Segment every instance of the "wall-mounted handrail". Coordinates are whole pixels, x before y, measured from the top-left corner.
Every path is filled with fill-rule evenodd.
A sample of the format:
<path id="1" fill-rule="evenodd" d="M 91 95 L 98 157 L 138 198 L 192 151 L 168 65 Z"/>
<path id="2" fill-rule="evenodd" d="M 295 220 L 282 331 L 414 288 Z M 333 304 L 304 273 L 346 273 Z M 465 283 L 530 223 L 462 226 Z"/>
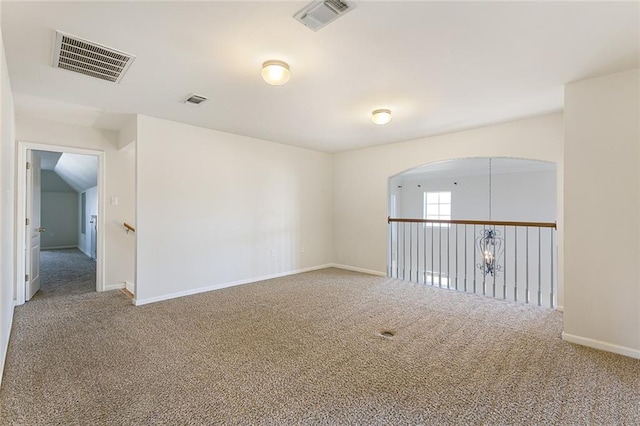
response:
<path id="1" fill-rule="evenodd" d="M 125 222 L 123 224 L 126 229 L 127 235 L 131 230 L 131 232 L 135 232 L 136 231 L 134 227 L 129 224 Z"/>
<path id="2" fill-rule="evenodd" d="M 557 224 L 554 222 L 529 222 L 507 221 L 489 221 L 467 220 L 444 220 L 422 219 L 418 219 L 394 218 L 388 217 L 388 223 L 396 222 L 397 223 L 422 223 L 445 224 L 477 225 L 500 226 L 512 226 L 527 227 L 550 228 L 557 229 Z"/>

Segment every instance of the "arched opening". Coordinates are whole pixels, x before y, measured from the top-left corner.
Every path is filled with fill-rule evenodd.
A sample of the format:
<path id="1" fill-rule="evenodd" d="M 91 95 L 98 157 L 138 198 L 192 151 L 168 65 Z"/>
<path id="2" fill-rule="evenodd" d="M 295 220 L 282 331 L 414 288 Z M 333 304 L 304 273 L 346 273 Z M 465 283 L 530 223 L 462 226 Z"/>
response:
<path id="1" fill-rule="evenodd" d="M 388 203 L 389 220 L 387 272 L 390 277 L 451 289 L 554 308 L 558 303 L 558 271 L 556 221 L 558 209 L 557 202 L 557 172 L 555 163 L 534 160 L 494 157 L 490 158 L 467 158 L 431 163 L 411 169 L 389 178 Z"/>

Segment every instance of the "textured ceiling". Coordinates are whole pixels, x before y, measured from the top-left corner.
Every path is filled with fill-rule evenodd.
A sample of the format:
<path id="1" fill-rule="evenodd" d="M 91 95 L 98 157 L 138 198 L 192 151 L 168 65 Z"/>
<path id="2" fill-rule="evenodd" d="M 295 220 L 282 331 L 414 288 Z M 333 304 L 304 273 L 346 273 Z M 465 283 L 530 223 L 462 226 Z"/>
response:
<path id="1" fill-rule="evenodd" d="M 114 129 L 126 121 L 127 114 L 138 113 L 277 142 L 331 152 L 402 141 L 562 110 L 564 85 L 572 81 L 638 67 L 640 3 L 636 2 L 442 2 L 358 1 L 354 10 L 315 33 L 292 18 L 307 2 L 267 1 L 251 2 L 2 2 L 2 28 L 12 86 L 18 111 L 72 122 L 74 114 L 87 126 Z M 55 29 L 136 55 L 133 66 L 119 85 L 51 67 Z M 293 76 L 286 86 L 270 87 L 260 79 L 260 65 L 269 58 L 288 61 Z M 375 108 L 391 108 L 394 120 L 386 126 L 373 125 L 369 115 Z M 197 109 L 180 103 L 191 91 L 212 98 Z"/>

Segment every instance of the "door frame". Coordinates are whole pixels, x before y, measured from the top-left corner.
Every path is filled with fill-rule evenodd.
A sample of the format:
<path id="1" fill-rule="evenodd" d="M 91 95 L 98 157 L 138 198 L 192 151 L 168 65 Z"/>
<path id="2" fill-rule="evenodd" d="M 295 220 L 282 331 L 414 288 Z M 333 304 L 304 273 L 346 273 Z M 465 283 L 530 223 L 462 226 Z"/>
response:
<path id="1" fill-rule="evenodd" d="M 31 299 L 40 288 L 40 259 L 41 243 L 43 239 L 40 230 L 42 229 L 41 218 L 41 192 L 41 182 L 40 178 L 41 174 L 41 158 L 33 151 L 27 150 L 27 161 L 32 165 L 26 171 L 25 175 L 26 189 L 26 196 L 25 201 L 26 215 L 30 218 L 29 225 L 25 225 L 25 258 L 28 264 L 25 268 L 25 273 L 29 276 L 29 280 L 25 276 L 25 299 Z M 37 256 L 34 256 L 34 238 L 37 238 Z M 38 227 L 38 234 L 34 233 L 36 224 Z M 36 180 L 38 190 L 36 192 Z M 38 203 L 34 203 L 37 197 Z M 37 280 L 37 286 L 33 285 Z M 37 270 L 37 274 L 33 273 Z M 37 181 L 35 178 L 37 174 Z"/>
<path id="2" fill-rule="evenodd" d="M 98 191 L 98 216 L 96 282 L 96 292 L 104 291 L 104 281 L 105 273 L 104 269 L 105 219 L 104 187 L 105 183 L 105 151 L 38 143 L 18 141 L 17 146 L 16 183 L 16 271 L 18 271 L 16 283 L 15 305 L 21 305 L 25 303 L 26 295 L 26 283 L 25 279 L 26 263 L 26 239 L 27 235 L 26 216 L 26 210 L 27 192 L 25 175 L 28 150 L 36 150 L 85 155 L 92 155 L 98 157 L 97 183 Z"/>

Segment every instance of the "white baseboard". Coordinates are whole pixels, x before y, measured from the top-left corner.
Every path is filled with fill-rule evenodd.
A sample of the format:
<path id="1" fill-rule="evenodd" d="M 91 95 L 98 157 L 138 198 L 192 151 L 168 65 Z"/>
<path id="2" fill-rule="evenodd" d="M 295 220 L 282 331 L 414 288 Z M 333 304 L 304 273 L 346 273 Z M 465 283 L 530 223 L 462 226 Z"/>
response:
<path id="1" fill-rule="evenodd" d="M 43 247 L 40 249 L 45 250 L 52 250 L 67 249 L 71 249 L 78 248 L 78 246 L 76 245 L 68 245 L 64 246 L 59 246 L 47 247 Z"/>
<path id="2" fill-rule="evenodd" d="M 312 267 L 290 271 L 264 276 L 224 283 L 216 284 L 209 286 L 192 289 L 174 293 L 142 299 L 134 298 L 134 305 L 138 306 L 172 299 L 211 291 L 246 284 L 302 273 L 328 268 L 334 266 L 331 264 L 325 264 Z"/>
<path id="3" fill-rule="evenodd" d="M 79 250 L 83 253 L 88 257 L 91 258 L 91 254 L 85 251 L 82 247 L 78 246 L 77 245 L 78 250 Z"/>
<path id="4" fill-rule="evenodd" d="M 10 309 L 11 311 L 9 316 L 9 321 L 4 331 L 6 334 L 6 341 L 0 350 L 3 352 L 0 355 L 0 387 L 2 382 L 7 353 L 8 353 L 8 349 L 11 332 L 12 327 L 13 317 L 15 302 L 13 302 Z"/>
<path id="5" fill-rule="evenodd" d="M 564 312 L 564 306 L 556 306 L 556 308 L 555 309 L 561 312 Z"/>
<path id="6" fill-rule="evenodd" d="M 107 285 L 104 287 L 104 291 L 116 290 L 125 288 L 125 283 L 118 283 L 116 284 Z"/>
<path id="7" fill-rule="evenodd" d="M 124 288 L 132 294 L 135 294 L 135 286 L 132 282 L 128 281 L 125 281 L 125 286 Z"/>
<path id="8" fill-rule="evenodd" d="M 363 273 L 378 276 L 386 276 L 385 272 L 376 271 L 362 268 L 345 265 L 332 263 L 330 266 L 333 267 L 346 270 Z"/>
<path id="9" fill-rule="evenodd" d="M 132 293 L 133 294 L 134 287 L 132 282 L 126 281 L 125 282 L 113 284 L 105 286 L 103 291 L 117 290 L 120 289 L 126 289 Z"/>
<path id="10" fill-rule="evenodd" d="M 562 339 L 565 341 L 605 351 L 627 356 L 633 358 L 640 359 L 640 350 L 634 349 L 613 344 L 596 340 L 569 334 L 562 332 Z"/>

